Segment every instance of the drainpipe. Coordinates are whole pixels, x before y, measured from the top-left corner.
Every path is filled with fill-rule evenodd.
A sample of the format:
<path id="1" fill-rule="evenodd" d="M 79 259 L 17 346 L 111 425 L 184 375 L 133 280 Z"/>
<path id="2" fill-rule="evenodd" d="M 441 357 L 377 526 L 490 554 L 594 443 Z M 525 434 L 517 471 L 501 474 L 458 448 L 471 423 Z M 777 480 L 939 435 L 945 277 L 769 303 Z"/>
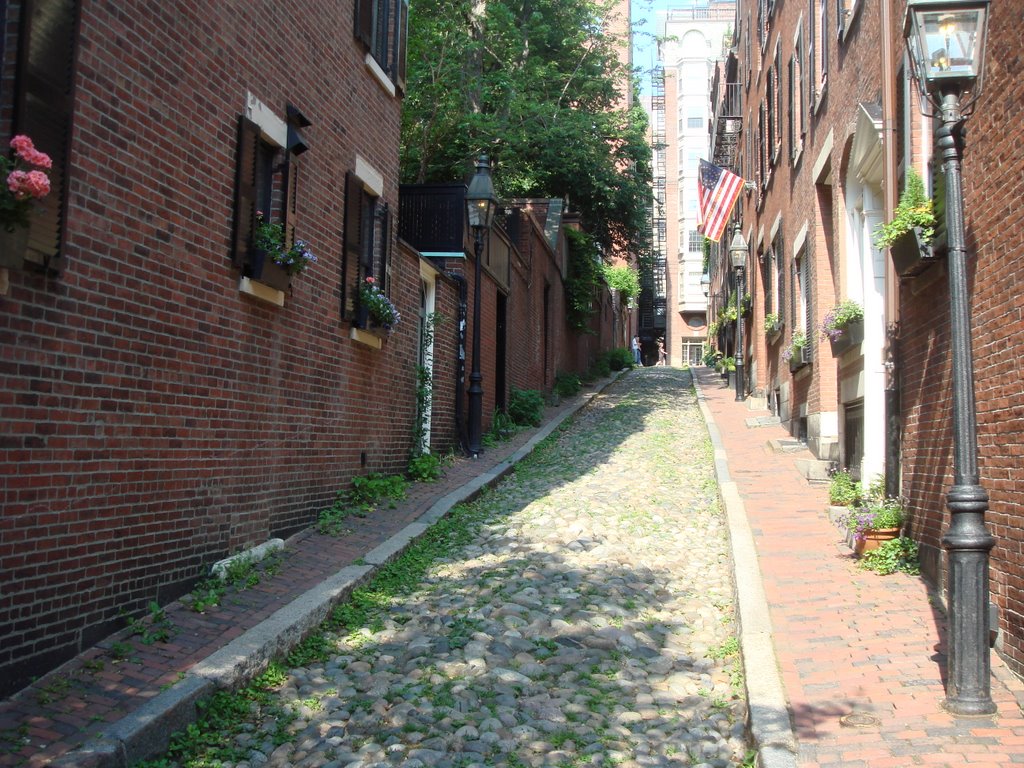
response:
<path id="1" fill-rule="evenodd" d="M 897 350 L 899 325 L 899 282 L 891 258 L 885 258 L 885 316 L 887 321 L 886 336 L 887 343 L 883 351 L 886 371 L 885 400 L 885 490 L 887 496 L 898 497 L 900 493 L 900 404 L 899 377 Z M 896 156 L 898 136 L 897 132 L 895 68 L 896 54 L 893 47 L 892 3 L 881 2 L 882 76 L 883 184 L 885 218 L 890 221 L 897 203 L 897 179 Z"/>

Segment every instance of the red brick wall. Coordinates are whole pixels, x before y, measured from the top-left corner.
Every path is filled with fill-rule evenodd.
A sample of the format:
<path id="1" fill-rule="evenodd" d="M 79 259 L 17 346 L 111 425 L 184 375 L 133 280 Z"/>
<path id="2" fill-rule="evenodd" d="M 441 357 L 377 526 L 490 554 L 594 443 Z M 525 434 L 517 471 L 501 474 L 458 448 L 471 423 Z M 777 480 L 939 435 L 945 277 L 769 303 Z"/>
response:
<path id="1" fill-rule="evenodd" d="M 1016 118 L 1024 87 L 1011 66 L 1019 46 L 1018 18 L 1012 7 L 993 3 L 989 28 L 984 89 L 975 111 L 967 122 L 968 138 L 962 163 L 968 278 L 970 295 L 980 481 L 990 496 L 987 526 L 996 539 L 990 562 L 991 595 L 1000 612 L 997 650 L 1018 674 L 1024 674 L 1024 481 L 1020 480 L 1024 443 L 1024 404 L 1018 364 L 1024 320 L 1019 282 L 1024 271 L 1024 212 L 1018 202 L 1024 161 L 1017 149 L 1024 140 L 1024 126 Z M 947 271 L 943 263 L 904 285 L 901 291 L 901 385 L 904 423 L 903 492 L 910 503 L 915 535 L 927 547 L 931 578 L 946 582 L 940 539 L 949 523 L 944 496 L 953 482 L 953 437 L 951 425 L 951 373 Z"/>
<path id="2" fill-rule="evenodd" d="M 65 272 L 57 279 L 12 270 L 10 295 L 0 300 L 0 575 L 6 599 L 0 604 L 0 669 L 7 688 L 111 631 L 121 610 L 136 611 L 152 600 L 166 601 L 184 591 L 225 553 L 304 527 L 357 472 L 400 472 L 407 462 L 414 408 L 419 265 L 397 248 L 393 296 L 405 317 L 380 352 L 354 343 L 338 311 L 344 177 L 358 153 L 384 176 L 384 200 L 397 207 L 397 152 L 400 105 L 368 71 L 352 34 L 353 4 L 305 0 L 286 5 L 207 4 L 200 10 L 128 0 L 117 6 L 82 3 Z M 304 132 L 311 148 L 301 159 L 297 235 L 310 242 L 320 262 L 294 281 L 283 308 L 271 308 L 240 294 L 230 252 L 237 121 L 248 90 L 283 118 L 286 102 L 297 105 L 313 123 Z"/>

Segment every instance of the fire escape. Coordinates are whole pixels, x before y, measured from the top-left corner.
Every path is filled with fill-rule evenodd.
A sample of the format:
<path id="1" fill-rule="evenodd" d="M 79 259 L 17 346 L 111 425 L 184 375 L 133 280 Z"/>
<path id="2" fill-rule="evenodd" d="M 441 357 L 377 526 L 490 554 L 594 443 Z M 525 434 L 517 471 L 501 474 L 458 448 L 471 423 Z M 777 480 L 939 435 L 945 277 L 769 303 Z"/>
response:
<path id="1" fill-rule="evenodd" d="M 651 340 L 664 334 L 666 328 L 667 230 L 666 207 L 667 172 L 666 166 L 665 97 L 665 76 L 663 67 L 656 67 L 652 75 L 652 100 L 651 104 L 653 179 L 652 197 L 648 209 L 651 230 L 650 251 L 640 262 L 639 333 L 642 339 Z"/>

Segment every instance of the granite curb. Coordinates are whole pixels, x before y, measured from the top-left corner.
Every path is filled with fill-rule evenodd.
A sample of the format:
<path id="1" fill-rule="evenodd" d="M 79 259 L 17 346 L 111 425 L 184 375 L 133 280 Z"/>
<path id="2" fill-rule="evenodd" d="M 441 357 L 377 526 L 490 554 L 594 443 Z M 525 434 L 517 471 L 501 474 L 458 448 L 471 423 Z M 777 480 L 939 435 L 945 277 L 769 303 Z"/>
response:
<path id="1" fill-rule="evenodd" d="M 730 476 L 728 458 L 712 414 L 706 403 L 700 383 L 695 375 L 693 381 L 700 411 L 705 421 L 714 453 L 714 464 L 719 490 L 729 529 L 738 609 L 739 637 L 748 702 L 749 729 L 757 754 L 757 764 L 762 768 L 797 768 L 797 745 L 789 714 L 788 702 L 772 640 L 772 626 L 755 543 L 743 500 Z"/>
<path id="2" fill-rule="evenodd" d="M 192 667 L 184 678 L 111 726 L 102 737 L 93 739 L 50 763 L 57 768 L 125 768 L 165 751 L 172 733 L 197 720 L 197 703 L 220 689 L 236 688 L 255 677 L 273 658 L 287 653 L 326 619 L 331 610 L 361 584 L 367 582 L 385 565 L 398 556 L 458 504 L 470 501 L 503 478 L 540 443 L 626 373 L 619 371 L 543 426 L 510 456 L 439 499 L 413 523 L 406 526 L 361 558 L 364 565 L 346 566 Z"/>

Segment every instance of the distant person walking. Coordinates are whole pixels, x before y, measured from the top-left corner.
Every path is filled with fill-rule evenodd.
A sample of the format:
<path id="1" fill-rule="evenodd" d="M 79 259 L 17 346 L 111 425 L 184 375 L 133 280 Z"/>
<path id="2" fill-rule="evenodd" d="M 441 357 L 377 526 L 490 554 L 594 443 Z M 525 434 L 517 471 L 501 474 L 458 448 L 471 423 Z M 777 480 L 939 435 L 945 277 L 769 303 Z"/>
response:
<path id="1" fill-rule="evenodd" d="M 641 350 L 639 336 L 637 335 L 633 335 L 631 347 L 635 365 L 641 365 Z"/>
<path id="2" fill-rule="evenodd" d="M 667 365 L 667 354 L 663 338 L 659 338 L 657 343 L 658 349 L 659 358 L 658 365 Z"/>

